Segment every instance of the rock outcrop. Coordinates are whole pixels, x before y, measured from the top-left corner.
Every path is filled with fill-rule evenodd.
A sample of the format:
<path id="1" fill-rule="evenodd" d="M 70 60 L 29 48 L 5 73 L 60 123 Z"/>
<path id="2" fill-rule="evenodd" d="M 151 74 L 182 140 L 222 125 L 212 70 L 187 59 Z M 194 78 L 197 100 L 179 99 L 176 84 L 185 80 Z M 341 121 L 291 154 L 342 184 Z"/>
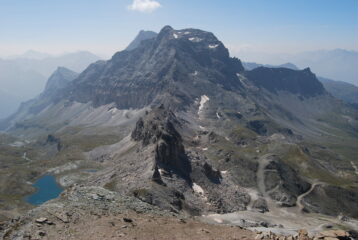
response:
<path id="1" fill-rule="evenodd" d="M 261 87 L 275 93 L 278 91 L 285 91 L 305 97 L 312 97 L 326 93 L 322 84 L 311 71 L 309 68 L 302 70 L 293 70 L 286 68 L 272 68 L 260 67 L 247 72 L 244 74 L 259 87 Z"/>
<path id="2" fill-rule="evenodd" d="M 149 144 L 155 144 L 155 159 L 154 168 L 156 169 L 160 168 L 168 172 L 174 172 L 186 178 L 190 177 L 191 167 L 184 148 L 182 138 L 173 125 L 175 124 L 179 127 L 179 122 L 171 111 L 165 109 L 163 105 L 161 107 L 154 109 L 143 118 L 139 119 L 131 135 L 133 140 L 142 142 L 143 146 L 147 146 Z M 155 179 L 159 178 L 158 171 L 155 171 Z"/>
<path id="3" fill-rule="evenodd" d="M 315 236 L 310 236 L 307 230 L 303 229 L 300 229 L 296 235 L 292 235 L 288 236 L 276 234 L 272 232 L 258 232 L 255 238 L 257 240 L 353 240 L 353 239 L 349 233 L 343 230 L 338 229 L 336 230 L 331 230 L 320 232 L 314 235 Z"/>

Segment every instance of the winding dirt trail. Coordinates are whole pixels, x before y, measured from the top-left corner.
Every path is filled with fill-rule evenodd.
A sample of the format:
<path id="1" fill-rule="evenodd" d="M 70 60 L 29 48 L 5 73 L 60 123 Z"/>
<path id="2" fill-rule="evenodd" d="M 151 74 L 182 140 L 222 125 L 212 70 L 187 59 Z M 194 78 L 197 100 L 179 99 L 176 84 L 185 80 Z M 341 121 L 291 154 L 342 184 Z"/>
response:
<path id="1" fill-rule="evenodd" d="M 266 198 L 268 198 L 268 194 L 267 194 L 265 182 L 265 170 L 268 165 L 272 160 L 269 158 L 274 155 L 272 154 L 265 154 L 260 158 L 258 162 L 259 164 L 257 172 L 257 180 L 258 188 L 261 194 Z"/>
<path id="2" fill-rule="evenodd" d="M 275 156 L 275 154 L 269 153 L 270 154 L 266 154 L 261 157 L 260 158 L 258 162 L 259 164 L 257 172 L 257 183 L 258 189 L 262 196 L 266 201 L 269 211 L 274 213 L 278 213 L 280 210 L 277 206 L 276 202 L 270 198 L 269 193 L 273 191 L 279 187 L 278 185 L 272 188 L 271 190 L 267 191 L 265 182 L 266 182 L 265 176 L 265 172 L 270 171 L 265 168 L 273 161 L 273 156 Z"/>
<path id="3" fill-rule="evenodd" d="M 323 184 L 319 182 L 316 182 L 312 184 L 310 189 L 306 192 L 298 196 L 297 199 L 296 204 L 298 208 L 299 213 L 303 213 L 304 205 L 302 203 L 302 199 L 306 196 L 310 194 L 315 188 L 317 186 Z"/>

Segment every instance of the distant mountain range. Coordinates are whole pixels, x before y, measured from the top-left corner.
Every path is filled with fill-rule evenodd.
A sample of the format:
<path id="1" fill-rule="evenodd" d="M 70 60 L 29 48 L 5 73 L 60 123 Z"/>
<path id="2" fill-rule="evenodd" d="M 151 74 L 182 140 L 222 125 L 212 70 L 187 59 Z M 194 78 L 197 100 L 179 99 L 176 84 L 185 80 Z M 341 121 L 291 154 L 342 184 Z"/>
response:
<path id="1" fill-rule="evenodd" d="M 348 103 L 353 104 L 353 106 L 358 107 L 358 87 L 355 85 L 348 83 L 340 81 L 337 81 L 321 77 L 317 78 L 322 82 L 327 91 L 331 93 L 334 96 L 338 98 L 343 100 Z"/>
<path id="2" fill-rule="evenodd" d="M 330 79 L 334 79 L 338 81 L 342 81 L 358 85 L 358 51 L 353 51 L 341 49 L 335 49 L 333 50 L 321 50 L 297 53 L 298 54 L 274 54 L 251 51 L 236 51 L 234 55 L 240 56 L 244 61 L 251 62 L 257 62 L 268 63 L 272 65 L 277 65 L 283 62 L 290 62 L 302 69 L 308 67 L 309 67 L 318 75 Z"/>
<path id="3" fill-rule="evenodd" d="M 13 95 L 7 92 L 0 90 L 0 118 L 3 117 L 5 117 L 16 111 L 16 110 L 19 106 L 19 103 L 21 103 L 22 99 L 20 96 Z"/>
<path id="4" fill-rule="evenodd" d="M 80 72 L 84 70 L 89 64 L 94 62 L 100 59 L 99 57 L 91 53 L 86 51 L 82 51 L 71 53 L 64 54 L 59 56 L 53 56 L 33 51 L 30 51 L 16 57 L 12 57 L 8 59 L 3 59 L 2 61 L 25 70 L 29 70 L 34 71 L 42 75 L 47 78 L 55 71 L 57 67 L 61 66 L 74 70 L 72 71 Z"/>
<path id="5" fill-rule="evenodd" d="M 291 63 L 286 63 L 279 65 L 261 64 L 253 62 L 243 62 L 243 64 L 244 68 L 248 70 L 252 70 L 259 67 L 277 68 L 286 68 L 294 70 L 299 70 L 299 68 L 295 65 Z"/>
<path id="6" fill-rule="evenodd" d="M 51 54 L 41 52 L 32 50 L 29 50 L 24 53 L 17 55 L 12 55 L 5 58 L 8 59 L 27 59 L 40 60 L 46 58 L 52 57 Z"/>
<path id="7" fill-rule="evenodd" d="M 34 51 L 28 51 L 22 55 L 14 56 L 4 59 L 0 59 L 0 91 L 5 92 L 12 97 L 0 102 L 0 118 L 3 118 L 14 112 L 21 102 L 32 98 L 41 93 L 45 86 L 46 80 L 59 66 L 62 66 L 70 69 L 76 72 L 82 72 L 89 64 L 101 59 L 97 56 L 88 52 L 79 52 L 66 54 L 59 56 L 54 56 Z"/>
<path id="8" fill-rule="evenodd" d="M 341 81 L 336 81 L 331 79 L 325 78 L 318 76 L 318 78 L 322 83 L 327 91 L 337 98 L 342 100 L 350 104 L 355 107 L 358 107 L 358 88 L 356 85 L 348 83 Z M 252 70 L 259 67 L 266 66 L 264 67 L 277 68 L 286 68 L 295 70 L 299 70 L 299 68 L 295 65 L 291 63 L 287 63 L 280 65 L 271 65 L 265 64 L 267 65 L 250 62 L 243 62 L 243 66 L 248 70 Z"/>
<path id="9" fill-rule="evenodd" d="M 358 51 L 350 51 L 342 49 L 336 49 L 334 50 L 326 50 L 306 52 L 298 54 L 293 57 L 291 61 L 299 67 L 303 68 L 308 66 L 316 73 L 321 76 L 325 78 L 333 79 L 346 82 L 351 83 L 358 85 Z"/>

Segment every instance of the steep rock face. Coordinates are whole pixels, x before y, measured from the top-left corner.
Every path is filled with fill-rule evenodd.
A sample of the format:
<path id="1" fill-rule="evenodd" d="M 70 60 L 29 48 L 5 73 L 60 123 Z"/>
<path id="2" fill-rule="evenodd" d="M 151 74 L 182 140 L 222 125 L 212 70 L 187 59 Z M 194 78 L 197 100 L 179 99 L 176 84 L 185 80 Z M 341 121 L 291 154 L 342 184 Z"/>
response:
<path id="1" fill-rule="evenodd" d="M 176 108 L 183 108 L 202 94 L 196 85 L 205 80 L 206 85 L 211 84 L 212 90 L 216 84 L 232 90 L 238 89 L 241 85 L 237 78 L 236 74 L 244 69 L 238 59 L 230 58 L 228 51 L 220 41 L 211 33 L 193 29 L 188 29 L 177 31 L 168 26 L 160 32 L 156 38 L 142 41 L 139 47 L 131 51 L 123 51 L 115 54 L 112 59 L 106 62 L 98 62 L 92 65 L 80 75 L 64 93 L 65 98 L 81 102 L 87 102 L 92 101 L 95 106 L 116 102 L 118 108 L 138 108 L 153 104 L 158 105 L 162 104 Z"/>
<path id="2" fill-rule="evenodd" d="M 244 73 L 246 76 L 259 87 L 261 87 L 275 93 L 278 91 L 286 91 L 291 93 L 300 95 L 304 97 L 311 97 L 323 94 L 325 90 L 323 86 L 317 79 L 315 75 L 308 69 L 297 71 L 285 68 L 272 68 L 260 67 Z"/>
<path id="3" fill-rule="evenodd" d="M 164 169 L 168 172 L 175 172 L 187 178 L 191 171 L 191 167 L 185 152 L 182 139 L 180 135 L 175 128 L 173 124 L 180 125 L 174 114 L 170 111 L 164 109 L 164 107 L 160 107 L 153 110 L 143 118 L 142 118 L 137 122 L 136 126 L 131 135 L 132 139 L 136 141 L 141 141 L 144 147 L 150 144 L 155 144 L 155 170 L 154 175 L 157 180 L 158 176 L 157 168 Z"/>
<path id="4" fill-rule="evenodd" d="M 296 171 L 289 166 L 281 162 L 277 161 L 273 161 L 267 167 L 267 169 L 271 170 L 266 173 L 266 188 L 270 193 L 271 198 L 275 200 L 281 204 L 285 206 L 296 206 L 297 197 L 302 194 L 306 192 L 310 189 L 310 184 L 301 178 L 299 176 Z"/>
<path id="5" fill-rule="evenodd" d="M 130 137 L 141 144 L 142 148 L 152 148 L 153 164 L 151 180 L 157 184 L 147 188 L 144 192 L 140 189 L 134 191 L 134 195 L 147 202 L 161 206 L 169 206 L 165 201 L 169 202 L 172 207 L 176 209 L 188 211 L 192 214 L 196 214 L 203 213 L 209 210 L 222 213 L 245 209 L 250 201 L 250 197 L 245 190 L 236 185 L 231 179 L 224 179 L 220 171 L 212 166 L 204 157 L 194 156 L 192 150 L 187 151 L 184 147 L 189 147 L 188 142 L 183 139 L 182 134 L 189 134 L 188 123 L 178 118 L 169 110 L 166 110 L 163 106 L 154 109 L 137 122 L 136 126 Z M 172 196 L 169 198 L 162 195 Z"/>

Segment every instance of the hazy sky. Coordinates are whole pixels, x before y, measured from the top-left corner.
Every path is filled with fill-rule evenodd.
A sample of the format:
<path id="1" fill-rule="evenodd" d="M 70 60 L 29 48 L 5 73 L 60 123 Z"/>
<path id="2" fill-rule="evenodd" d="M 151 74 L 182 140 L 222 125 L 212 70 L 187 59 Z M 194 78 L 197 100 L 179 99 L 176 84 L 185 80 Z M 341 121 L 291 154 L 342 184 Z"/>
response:
<path id="1" fill-rule="evenodd" d="M 116 51 L 124 48 L 141 29 L 158 31 L 165 25 L 170 25 L 177 29 L 190 27 L 199 28 L 213 32 L 230 48 L 234 50 L 245 49 L 268 52 L 295 52 L 307 50 L 340 48 L 358 50 L 358 0 L 155 0 L 15 0 L 0 0 L 0 56 L 15 54 L 31 49 L 53 53 L 69 52 L 79 50 L 88 50 L 98 54 L 110 55 Z"/>

